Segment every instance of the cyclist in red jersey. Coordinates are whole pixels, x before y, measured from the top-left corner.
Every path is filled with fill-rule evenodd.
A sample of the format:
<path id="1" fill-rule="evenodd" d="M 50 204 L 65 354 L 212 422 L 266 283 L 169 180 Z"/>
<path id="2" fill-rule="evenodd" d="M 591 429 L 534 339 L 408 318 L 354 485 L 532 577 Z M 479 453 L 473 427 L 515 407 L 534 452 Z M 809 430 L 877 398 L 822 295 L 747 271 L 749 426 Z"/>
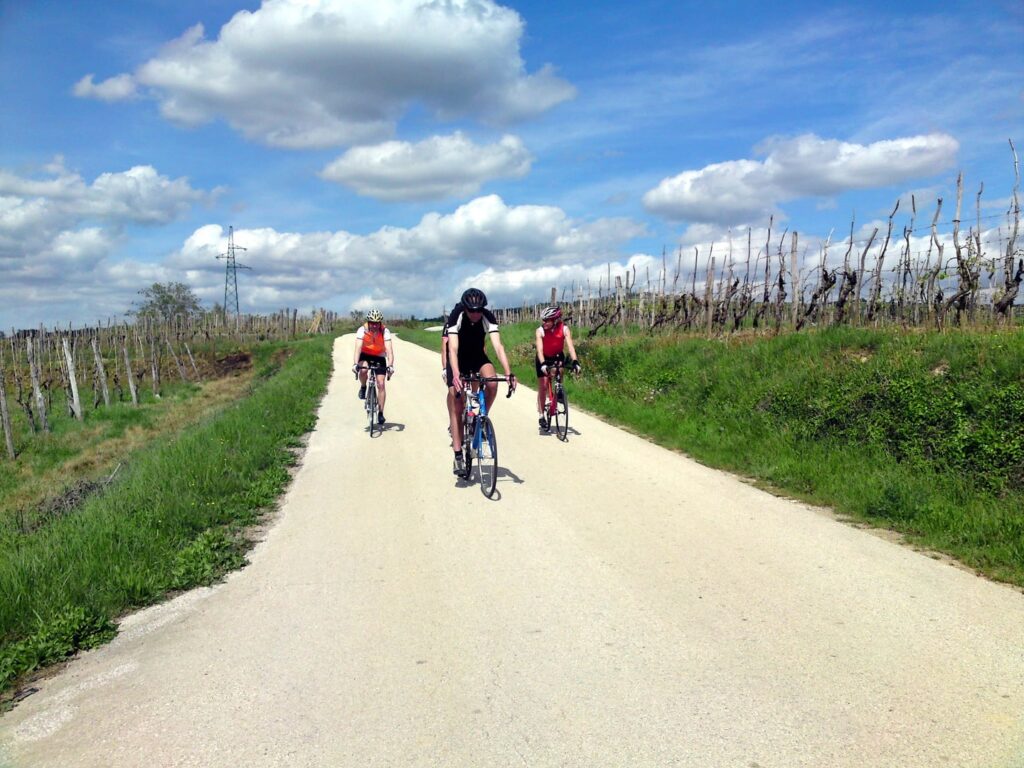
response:
<path id="1" fill-rule="evenodd" d="M 537 390 L 537 406 L 540 428 L 547 430 L 549 426 L 547 416 L 544 409 L 545 394 L 547 390 L 547 366 L 556 361 L 561 362 L 577 374 L 581 369 L 574 346 L 570 329 L 563 323 L 561 309 L 557 306 L 550 306 L 541 313 L 541 326 L 536 329 L 535 336 L 536 355 L 535 366 L 538 381 Z M 565 351 L 566 346 L 571 358 L 566 362 Z"/>

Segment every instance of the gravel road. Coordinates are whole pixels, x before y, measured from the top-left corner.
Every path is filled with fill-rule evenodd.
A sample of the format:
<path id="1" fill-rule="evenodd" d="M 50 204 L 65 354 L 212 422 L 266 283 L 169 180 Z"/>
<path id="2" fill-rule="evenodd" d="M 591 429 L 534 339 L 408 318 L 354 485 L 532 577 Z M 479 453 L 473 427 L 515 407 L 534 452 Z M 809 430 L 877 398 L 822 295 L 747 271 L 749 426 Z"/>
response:
<path id="1" fill-rule="evenodd" d="M 1024 595 L 791 501 L 778 498 L 575 411 L 568 444 L 537 433 L 532 390 L 498 400 L 494 412 L 503 471 L 494 501 L 452 476 L 438 354 L 396 340 L 397 374 L 389 386 L 388 428 L 370 440 L 348 365 L 353 337 L 343 337 L 334 351 L 340 366 L 321 408 L 319 422 L 277 519 L 244 568 L 214 588 L 196 590 L 125 619 L 115 642 L 80 656 L 0 720 L 0 765 L 57 767 L 448 766 L 675 766 L 747 768 L 1024 768 Z"/>

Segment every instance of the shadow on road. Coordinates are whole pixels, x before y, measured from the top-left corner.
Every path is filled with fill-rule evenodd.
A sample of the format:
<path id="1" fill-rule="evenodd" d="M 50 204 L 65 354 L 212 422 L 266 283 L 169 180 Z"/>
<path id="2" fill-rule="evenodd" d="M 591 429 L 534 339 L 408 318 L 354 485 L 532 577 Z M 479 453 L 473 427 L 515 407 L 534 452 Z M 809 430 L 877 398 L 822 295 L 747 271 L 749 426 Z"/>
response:
<path id="1" fill-rule="evenodd" d="M 538 425 L 538 435 L 545 438 L 553 438 L 558 439 L 557 433 L 554 427 L 549 430 L 541 429 Z M 570 436 L 579 436 L 583 434 L 570 425 L 567 429 L 566 442 Z"/>
<path id="2" fill-rule="evenodd" d="M 494 501 L 501 499 L 501 484 L 506 481 L 510 481 L 516 484 L 523 484 L 525 481 L 509 469 L 505 467 L 499 466 L 497 470 L 497 484 L 496 489 L 493 495 L 489 500 Z M 456 476 L 456 487 L 462 488 L 469 487 L 480 487 L 476 467 L 474 466 L 468 478 L 460 476 Z"/>
<path id="3" fill-rule="evenodd" d="M 374 433 L 373 438 L 379 437 L 385 432 L 403 432 L 405 429 L 405 424 L 402 423 L 386 422 L 384 425 L 376 426 L 374 428 Z M 368 431 L 369 427 L 368 428 L 363 431 Z"/>

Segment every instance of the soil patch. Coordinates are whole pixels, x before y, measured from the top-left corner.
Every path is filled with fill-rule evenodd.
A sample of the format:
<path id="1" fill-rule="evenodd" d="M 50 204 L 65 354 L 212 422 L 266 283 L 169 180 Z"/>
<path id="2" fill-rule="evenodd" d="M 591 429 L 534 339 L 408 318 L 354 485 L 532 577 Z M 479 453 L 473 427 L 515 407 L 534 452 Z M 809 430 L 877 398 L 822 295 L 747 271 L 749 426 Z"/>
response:
<path id="1" fill-rule="evenodd" d="M 247 352 L 238 352 L 216 359 L 213 364 L 213 368 L 217 377 L 236 376 L 252 369 L 252 356 Z"/>

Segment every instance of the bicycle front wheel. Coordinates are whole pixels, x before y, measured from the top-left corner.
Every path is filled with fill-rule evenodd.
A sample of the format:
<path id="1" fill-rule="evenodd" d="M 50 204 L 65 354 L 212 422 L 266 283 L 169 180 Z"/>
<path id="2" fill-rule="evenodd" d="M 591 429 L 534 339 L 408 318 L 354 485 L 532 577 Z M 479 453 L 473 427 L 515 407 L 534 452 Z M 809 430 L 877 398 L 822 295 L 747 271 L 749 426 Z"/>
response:
<path id="1" fill-rule="evenodd" d="M 373 437 L 376 424 L 377 404 L 377 394 L 376 387 L 370 384 L 367 388 L 365 403 L 368 416 L 368 431 L 371 438 Z"/>
<path id="2" fill-rule="evenodd" d="M 464 458 L 464 479 L 469 480 L 472 476 L 472 471 L 475 452 L 473 444 L 475 429 L 474 422 L 468 409 L 463 415 L 463 436 L 462 447 Z"/>
<path id="3" fill-rule="evenodd" d="M 477 450 L 477 474 L 482 490 L 488 498 L 492 497 L 495 491 L 498 471 L 496 438 L 493 426 L 488 417 L 483 416 L 479 418 L 478 436 L 479 442 Z"/>
<path id="4" fill-rule="evenodd" d="M 569 412 L 567 396 L 564 390 L 560 389 L 556 394 L 556 405 L 554 417 L 555 425 L 558 438 L 563 441 L 567 440 Z"/>

